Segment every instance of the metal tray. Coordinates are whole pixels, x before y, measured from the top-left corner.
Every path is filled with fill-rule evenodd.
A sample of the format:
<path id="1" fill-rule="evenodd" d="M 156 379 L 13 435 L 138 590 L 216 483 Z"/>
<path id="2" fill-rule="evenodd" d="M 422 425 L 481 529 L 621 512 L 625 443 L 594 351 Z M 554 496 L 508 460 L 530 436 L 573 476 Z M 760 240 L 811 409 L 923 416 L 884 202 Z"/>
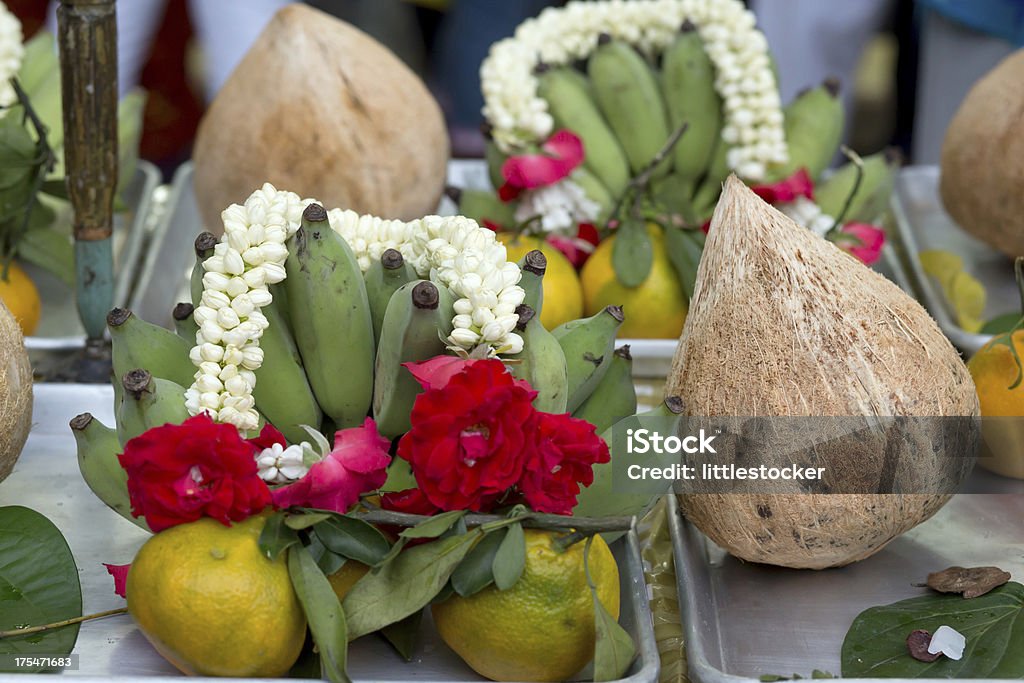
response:
<path id="1" fill-rule="evenodd" d="M 160 171 L 149 162 L 139 160 L 132 180 L 125 189 L 124 198 L 129 210 L 114 215 L 113 247 L 115 268 L 114 305 L 123 305 L 128 302 L 138 273 L 138 267 L 146 236 L 146 224 L 150 209 L 152 194 L 161 181 Z M 25 344 L 34 361 L 49 353 L 66 352 L 84 347 L 85 334 L 78 317 L 74 292 L 60 280 L 48 272 L 30 265 L 24 267 L 38 286 L 43 304 L 41 320 L 36 335 L 25 338 Z"/>
<path id="2" fill-rule="evenodd" d="M 47 515 L 65 535 L 77 560 L 83 591 L 83 607 L 85 614 L 122 607 L 125 601 L 114 595 L 112 581 L 101 563 L 127 564 L 149 535 L 105 507 L 86 486 L 77 468 L 75 443 L 67 424 L 74 415 L 87 410 L 106 424 L 113 424 L 113 392 L 110 386 L 62 384 L 36 384 L 34 401 L 33 430 L 12 475 L 0 484 L 0 505 L 24 505 Z M 177 671 L 155 651 L 126 615 L 83 624 L 74 652 L 79 654 L 79 670 L 65 672 L 95 680 L 137 681 L 157 676 L 178 676 Z M 425 625 L 421 650 L 414 663 L 406 663 L 382 639 L 372 636 L 358 640 L 350 649 L 348 670 L 354 681 L 483 681 L 440 641 L 433 629 Z M 659 665 L 637 535 L 634 531 L 611 545 L 621 571 L 621 625 L 632 635 L 639 655 L 622 683 L 656 683 Z M 28 675 L 0 674 L 0 683 L 26 680 Z"/>
<path id="3" fill-rule="evenodd" d="M 966 270 L 983 284 L 988 293 L 985 320 L 1017 310 L 1019 298 L 1014 278 L 1012 260 L 963 231 L 944 210 L 938 191 L 940 170 L 938 166 L 911 166 L 901 170 L 897 178 L 892 203 L 897 229 L 897 244 L 912 280 L 912 286 L 919 292 L 921 301 L 953 344 L 971 356 L 991 339 L 991 335 L 978 334 L 966 331 L 955 322 L 955 317 L 938 284 L 924 272 L 917 254 L 924 250 L 941 249 L 962 255 Z"/>
<path id="4" fill-rule="evenodd" d="M 729 556 L 681 516 L 674 495 L 670 503 L 670 527 L 691 680 L 697 683 L 754 683 L 761 675 L 808 676 L 814 668 L 839 674 L 841 645 L 852 620 L 864 609 L 919 595 L 927 591 L 910 585 L 924 580 L 928 573 L 951 566 L 997 565 L 1021 580 L 1024 576 L 1024 490 L 1020 482 L 977 471 L 973 485 L 1016 493 L 1012 495 L 958 493 L 934 518 L 901 536 L 872 557 L 848 567 L 818 571 L 789 569 L 746 563 Z"/>

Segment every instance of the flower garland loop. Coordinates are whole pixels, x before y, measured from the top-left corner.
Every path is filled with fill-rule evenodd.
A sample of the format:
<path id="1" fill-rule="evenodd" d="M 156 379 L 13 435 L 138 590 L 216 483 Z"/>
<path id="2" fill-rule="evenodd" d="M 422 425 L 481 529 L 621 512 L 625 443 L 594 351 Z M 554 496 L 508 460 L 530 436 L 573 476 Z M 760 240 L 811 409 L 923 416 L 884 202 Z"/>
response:
<path id="1" fill-rule="evenodd" d="M 509 154 L 547 138 L 554 126 L 545 101 L 537 95 L 538 82 L 533 70 L 539 62 L 560 66 L 585 58 L 595 49 L 602 32 L 629 43 L 652 55 L 662 51 L 674 41 L 685 19 L 696 25 L 716 72 L 715 88 L 723 99 L 725 117 L 721 138 L 732 146 L 728 158 L 729 167 L 748 180 L 763 180 L 769 165 L 788 161 L 780 100 L 764 35 L 756 28 L 754 15 L 738 0 L 607 0 L 600 2 L 572 1 L 562 8 L 549 8 L 519 26 L 513 37 L 494 43 L 480 70 L 484 103 L 483 114 L 493 128 L 493 138 L 500 149 Z"/>
<path id="2" fill-rule="evenodd" d="M 8 107 L 17 100 L 16 94 L 10 82 L 11 79 L 18 75 L 24 55 L 23 37 L 21 24 L 17 17 L 7 8 L 5 3 L 0 2 L 0 107 Z"/>
<path id="3" fill-rule="evenodd" d="M 286 242 L 299 228 L 304 208 L 316 200 L 300 198 L 297 194 L 278 190 L 268 183 L 248 197 L 244 205 L 233 205 L 221 213 L 225 231 L 212 256 L 204 260 L 203 294 L 193 316 L 198 326 L 196 343 L 189 357 L 198 370 L 184 397 L 190 415 L 205 413 L 217 421 L 234 425 L 241 430 L 254 430 L 259 422 L 252 393 L 264 355 L 258 343 L 269 322 L 260 310 L 274 300 L 268 287 L 286 279 L 285 261 L 288 254 Z M 409 222 L 362 216 L 350 210 L 329 210 L 330 226 L 346 240 L 364 272 L 388 248 L 398 249 L 420 278 L 434 277 L 448 287 L 454 298 L 453 329 L 447 340 L 453 346 L 470 352 L 482 346 L 490 355 L 520 353 L 524 341 L 515 331 L 515 308 L 523 302 L 526 293 L 518 284 L 521 273 L 517 264 L 508 262 L 505 247 L 495 239 L 494 233 L 468 218 L 431 216 Z"/>

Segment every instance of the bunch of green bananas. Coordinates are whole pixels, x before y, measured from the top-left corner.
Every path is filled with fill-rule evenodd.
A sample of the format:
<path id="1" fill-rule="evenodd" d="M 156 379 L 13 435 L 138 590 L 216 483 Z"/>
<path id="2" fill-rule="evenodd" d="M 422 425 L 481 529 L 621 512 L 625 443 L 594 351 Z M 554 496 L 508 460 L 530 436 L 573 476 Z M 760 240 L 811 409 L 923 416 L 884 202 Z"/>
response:
<path id="1" fill-rule="evenodd" d="M 255 403 L 259 415 L 295 443 L 308 439 L 304 424 L 327 433 L 361 424 L 367 416 L 373 417 L 381 434 L 393 441 L 410 429 L 411 408 L 421 388 L 403 363 L 423 361 L 448 352 L 443 339 L 453 317 L 453 296 L 444 284 L 418 278 L 396 250 L 388 250 L 363 274 L 346 241 L 330 228 L 324 208 L 313 203 L 304 211 L 301 227 L 289 241 L 285 282 L 273 286 L 274 302 L 261 310 L 270 322 L 260 341 L 264 361 L 256 372 Z M 90 416 L 73 420 L 82 474 L 93 491 L 111 508 L 128 517 L 128 493 L 116 456 L 126 442 L 150 428 L 187 419 L 184 394 L 197 375 L 189 356 L 197 338 L 193 314 L 197 300 L 174 307 L 176 333 L 147 322 L 123 309 L 113 309 L 107 319 L 112 343 L 116 428 L 108 428 Z M 506 359 L 513 375 L 529 382 L 539 392 L 534 405 L 540 410 L 557 413 L 569 412 L 594 424 L 599 434 L 636 410 L 629 349 L 614 349 L 615 335 L 623 320 L 622 309 L 610 306 L 591 318 L 572 321 L 548 332 L 538 321 L 546 259 L 539 250 L 524 256 L 522 285 L 527 292 L 526 302 L 517 310 L 524 351 Z M 206 233 L 196 240 L 197 274 L 217 239 Z M 401 462 L 396 461 L 387 489 L 403 488 Z"/>

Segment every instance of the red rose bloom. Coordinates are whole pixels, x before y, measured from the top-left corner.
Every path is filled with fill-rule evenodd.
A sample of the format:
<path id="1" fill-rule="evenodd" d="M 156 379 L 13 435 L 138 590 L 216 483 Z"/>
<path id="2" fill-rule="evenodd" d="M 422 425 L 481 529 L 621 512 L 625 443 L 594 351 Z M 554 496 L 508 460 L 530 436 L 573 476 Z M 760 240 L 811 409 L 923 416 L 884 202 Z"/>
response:
<path id="1" fill-rule="evenodd" d="M 466 509 L 476 511 L 486 510 L 520 479 L 529 442 L 527 424 L 534 412 L 532 402 L 537 393 L 527 383 L 514 379 L 500 360 L 490 359 L 466 363 L 462 371 L 451 375 L 445 384 L 432 386 L 417 397 L 411 413 L 411 429 L 399 442 L 398 455 L 409 462 L 419 487 L 429 502 L 444 510 Z"/>
<path id="2" fill-rule="evenodd" d="M 246 519 L 271 504 L 271 493 L 259 476 L 254 456 L 254 446 L 243 439 L 233 425 L 216 423 L 203 413 L 189 419 L 180 425 L 169 424 L 153 428 L 128 442 L 118 459 L 128 475 L 127 485 L 134 517 L 144 517 L 152 530 L 157 532 L 175 525 L 194 521 L 204 516 L 213 518 L 226 525 Z"/>
<path id="3" fill-rule="evenodd" d="M 576 504 L 581 486 L 589 486 L 593 481 L 593 464 L 610 462 L 608 445 L 597 435 L 595 426 L 587 421 L 573 418 L 567 414 L 553 414 L 538 412 L 528 427 L 533 443 L 519 485 L 529 506 L 536 511 L 555 514 L 570 515 Z"/>

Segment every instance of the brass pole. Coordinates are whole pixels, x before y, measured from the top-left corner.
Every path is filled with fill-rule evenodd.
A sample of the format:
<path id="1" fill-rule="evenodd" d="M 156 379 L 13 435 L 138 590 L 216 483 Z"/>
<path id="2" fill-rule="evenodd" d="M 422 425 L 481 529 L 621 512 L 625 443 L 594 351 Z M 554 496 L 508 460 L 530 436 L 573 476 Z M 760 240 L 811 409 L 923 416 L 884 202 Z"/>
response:
<path id="1" fill-rule="evenodd" d="M 106 314 L 113 306 L 113 259 L 112 248 L 113 208 L 118 174 L 117 123 L 118 89 L 115 0 L 62 0 L 57 13 L 59 46 L 62 82 L 65 158 L 69 198 L 73 209 L 77 308 L 90 345 L 102 344 Z"/>

